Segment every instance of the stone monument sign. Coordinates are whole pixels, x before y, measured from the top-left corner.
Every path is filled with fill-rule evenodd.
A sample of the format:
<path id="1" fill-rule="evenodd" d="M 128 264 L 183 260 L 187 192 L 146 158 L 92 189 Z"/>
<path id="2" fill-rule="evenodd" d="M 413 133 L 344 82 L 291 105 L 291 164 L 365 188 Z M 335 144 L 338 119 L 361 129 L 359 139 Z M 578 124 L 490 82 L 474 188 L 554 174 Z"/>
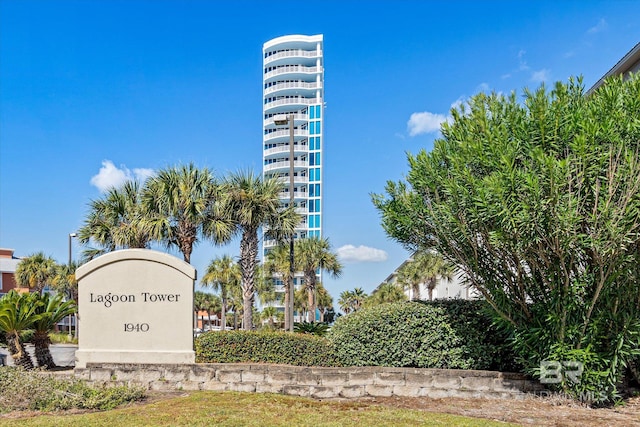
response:
<path id="1" fill-rule="evenodd" d="M 76 272 L 78 283 L 78 311 L 79 347 L 76 353 L 77 367 L 84 368 L 87 363 L 139 363 L 143 364 L 164 363 L 195 363 L 195 354 L 193 346 L 193 296 L 196 271 L 191 265 L 171 255 L 146 249 L 127 249 L 108 253 L 79 267 Z"/>

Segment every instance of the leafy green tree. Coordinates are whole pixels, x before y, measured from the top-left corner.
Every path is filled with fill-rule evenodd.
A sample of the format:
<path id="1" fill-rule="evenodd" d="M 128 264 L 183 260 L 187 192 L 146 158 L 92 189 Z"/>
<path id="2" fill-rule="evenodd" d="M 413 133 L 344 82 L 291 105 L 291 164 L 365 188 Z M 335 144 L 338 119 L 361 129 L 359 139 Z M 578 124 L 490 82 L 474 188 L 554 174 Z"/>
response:
<path id="1" fill-rule="evenodd" d="M 533 92 L 526 90 L 522 102 L 515 95 L 480 94 L 452 113 L 452 122 L 443 124 L 442 137 L 435 142 L 433 150 L 408 156 L 410 171 L 405 182 L 388 182 L 385 195 L 372 195 L 373 202 L 380 212 L 385 232 L 411 250 L 435 249 L 463 271 L 470 286 L 479 291 L 495 311 L 497 320 L 512 333 L 514 345 L 529 373 L 539 373 L 541 360 L 582 362 L 584 370 L 577 384 L 564 377 L 561 387 L 576 394 L 595 393 L 596 399 L 613 399 L 626 367 L 640 352 L 640 294 L 637 283 L 640 278 L 640 125 L 640 73 L 625 80 L 613 78 L 587 97 L 580 80 L 556 84 L 550 92 L 544 86 Z"/>
<path id="2" fill-rule="evenodd" d="M 406 295 L 400 287 L 396 283 L 385 282 L 376 288 L 372 294 L 364 300 L 364 305 L 368 307 L 387 303 L 402 302 L 408 299 Z"/>
<path id="3" fill-rule="evenodd" d="M 82 227 L 78 230 L 78 241 L 88 247 L 83 252 L 83 257 L 88 260 L 117 249 L 132 248 L 148 248 L 151 237 L 144 221 L 144 214 L 142 206 L 142 185 L 137 181 L 129 180 L 120 187 L 111 187 L 103 198 L 90 201 L 89 210 Z M 91 243 L 97 247 L 90 247 Z"/>
<path id="4" fill-rule="evenodd" d="M 15 278 L 16 282 L 19 286 L 31 289 L 40 294 L 44 288 L 51 283 L 56 275 L 57 264 L 53 258 L 45 256 L 43 252 L 38 252 L 23 259 L 16 265 Z"/>
<path id="5" fill-rule="evenodd" d="M 316 274 L 318 270 L 325 270 L 334 277 L 340 277 L 342 270 L 342 266 L 338 259 L 337 255 L 331 251 L 331 246 L 327 238 L 312 238 L 300 239 L 295 242 L 295 248 L 297 269 L 303 272 L 304 276 L 304 286 L 308 295 L 308 322 L 315 322 L 316 304 L 315 298 L 317 278 Z"/>
<path id="6" fill-rule="evenodd" d="M 221 300 L 221 329 L 226 330 L 226 316 L 230 295 L 233 289 L 239 289 L 241 281 L 241 274 L 239 266 L 229 255 L 224 255 L 211 261 L 207 268 L 206 272 L 201 281 L 201 285 L 210 287 L 214 290 L 219 291 Z"/>
<path id="7" fill-rule="evenodd" d="M 27 369 L 33 369 L 34 367 L 31 358 L 25 349 L 24 344 L 21 338 L 21 333 L 32 328 L 33 324 L 38 318 L 36 311 L 38 308 L 37 294 L 33 293 L 26 293 L 22 294 L 12 290 L 0 299 L 0 331 L 4 333 L 6 337 L 9 352 L 14 361 L 15 365 Z"/>
<path id="8" fill-rule="evenodd" d="M 42 294 L 36 294 L 32 301 L 24 300 L 20 303 L 27 304 L 33 303 L 36 308 L 33 325 L 34 332 L 33 341 L 35 349 L 35 355 L 38 366 L 47 369 L 54 369 L 56 366 L 49 349 L 50 341 L 49 334 L 54 331 L 57 324 L 65 317 L 75 313 L 76 305 L 74 301 L 64 301 L 65 295 L 61 293 L 52 296 L 46 292 Z"/>
<path id="9" fill-rule="evenodd" d="M 169 248 L 177 247 L 182 254 L 185 262 L 190 263 L 193 248 L 199 241 L 202 236 L 209 237 L 216 243 L 225 243 L 230 239 L 233 232 L 233 226 L 228 216 L 229 212 L 222 208 L 222 194 L 211 172 L 207 168 L 199 169 L 192 164 L 162 169 L 146 183 L 142 199 L 145 212 L 144 223 L 152 238 L 164 244 Z"/>
<path id="10" fill-rule="evenodd" d="M 242 277 L 241 285 L 243 294 L 243 327 L 248 330 L 253 328 L 252 309 L 254 303 L 256 288 L 256 274 L 258 262 L 258 230 L 262 227 L 266 227 L 268 234 L 279 240 L 292 236 L 301 217 L 296 213 L 294 206 L 283 207 L 278 196 L 285 186 L 275 178 L 264 179 L 250 171 L 234 173 L 227 177 L 223 186 L 227 199 L 226 211 L 231 213 L 236 233 L 241 234 L 239 263 Z"/>
<path id="11" fill-rule="evenodd" d="M 438 278 L 451 282 L 453 275 L 453 266 L 440 255 L 432 251 L 417 251 L 412 258 L 399 269 L 397 279 L 399 283 L 412 292 L 413 300 L 420 300 L 420 285 L 425 284 L 428 290 L 428 300 L 433 300 L 433 291 L 436 286 Z"/>

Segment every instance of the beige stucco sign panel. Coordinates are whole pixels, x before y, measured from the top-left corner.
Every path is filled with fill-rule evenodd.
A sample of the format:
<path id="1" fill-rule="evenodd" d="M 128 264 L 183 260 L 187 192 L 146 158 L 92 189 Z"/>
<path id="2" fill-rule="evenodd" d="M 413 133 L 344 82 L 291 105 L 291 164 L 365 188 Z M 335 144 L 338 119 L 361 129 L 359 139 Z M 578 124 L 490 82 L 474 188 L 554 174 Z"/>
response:
<path id="1" fill-rule="evenodd" d="M 193 347 L 193 295 L 196 271 L 191 265 L 171 255 L 146 249 L 128 249 L 108 253 L 81 266 L 76 272 L 78 282 L 79 348 L 76 354 L 76 367 L 86 367 L 86 363 L 195 363 L 195 354 Z"/>

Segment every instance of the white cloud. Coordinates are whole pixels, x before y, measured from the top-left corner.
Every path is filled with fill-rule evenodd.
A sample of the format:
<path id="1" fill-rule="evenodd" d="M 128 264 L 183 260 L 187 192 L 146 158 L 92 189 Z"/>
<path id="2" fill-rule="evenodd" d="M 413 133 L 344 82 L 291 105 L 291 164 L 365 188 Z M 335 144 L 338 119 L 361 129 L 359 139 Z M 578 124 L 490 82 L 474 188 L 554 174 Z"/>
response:
<path id="1" fill-rule="evenodd" d="M 428 133 L 438 132 L 442 123 L 448 120 L 446 115 L 427 112 L 412 113 L 407 124 L 408 131 L 410 136 L 415 136 Z"/>
<path id="2" fill-rule="evenodd" d="M 361 245 L 357 247 L 350 245 L 345 245 L 337 249 L 337 254 L 340 259 L 345 262 L 382 262 L 387 260 L 388 256 L 385 251 Z"/>
<path id="3" fill-rule="evenodd" d="M 596 25 L 588 29 L 587 32 L 589 34 L 595 34 L 603 31 L 607 29 L 608 28 L 608 24 L 605 19 L 601 18 Z"/>
<path id="4" fill-rule="evenodd" d="M 467 101 L 465 97 L 460 97 L 450 105 L 450 108 L 453 109 L 457 109 L 463 104 Z"/>
<path id="5" fill-rule="evenodd" d="M 507 79 L 511 77 L 511 74 L 509 73 L 505 73 L 507 74 L 503 74 L 501 77 L 501 79 Z"/>
<path id="6" fill-rule="evenodd" d="M 106 192 L 113 187 L 118 187 L 124 184 L 128 180 L 135 179 L 142 182 L 156 173 L 152 169 L 144 168 L 135 168 L 132 173 L 126 166 L 116 167 L 111 160 L 104 160 L 98 173 L 91 178 L 90 183 L 96 187 L 102 192 Z"/>
<path id="7" fill-rule="evenodd" d="M 490 88 L 489 84 L 485 82 L 481 82 L 476 88 L 475 92 L 488 92 Z"/>
<path id="8" fill-rule="evenodd" d="M 519 69 L 520 71 L 524 71 L 529 70 L 530 67 L 527 64 L 527 63 L 524 58 L 526 51 L 524 50 L 520 50 L 517 55 L 517 57 L 519 61 Z"/>
<path id="9" fill-rule="evenodd" d="M 550 72 L 550 70 L 546 69 L 540 69 L 542 70 L 534 71 L 531 76 L 531 81 L 536 83 L 540 83 L 545 82 L 549 80 Z"/>
<path id="10" fill-rule="evenodd" d="M 147 168 L 136 168 L 132 170 L 137 181 L 143 182 L 147 180 L 149 178 L 155 175 L 155 171 L 153 169 Z"/>

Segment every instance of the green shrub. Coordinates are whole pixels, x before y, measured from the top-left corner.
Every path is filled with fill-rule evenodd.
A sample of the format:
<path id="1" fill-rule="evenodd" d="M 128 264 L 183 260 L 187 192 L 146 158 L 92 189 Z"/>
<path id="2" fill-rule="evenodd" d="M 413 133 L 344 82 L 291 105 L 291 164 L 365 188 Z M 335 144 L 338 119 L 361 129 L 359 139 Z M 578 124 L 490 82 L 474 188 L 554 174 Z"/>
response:
<path id="1" fill-rule="evenodd" d="M 196 361 L 203 363 L 263 363 L 286 364 L 300 366 L 337 366 L 337 362 L 332 345 L 324 338 L 306 334 L 294 334 L 283 332 L 259 331 L 211 331 L 201 335 L 195 340 L 196 356 Z"/>
<path id="2" fill-rule="evenodd" d="M 432 368 L 487 369 L 499 367 L 504 348 L 496 342 L 495 336 L 497 332 L 491 328 L 491 321 L 483 312 L 482 301 L 451 300 L 422 303 L 406 302 L 386 304 L 365 308 L 338 319 L 327 337 L 335 346 L 337 356 L 341 364 L 348 366 L 386 366 Z"/>
<path id="3" fill-rule="evenodd" d="M 143 387 L 92 387 L 77 379 L 67 379 L 57 378 L 34 371 L 26 371 L 20 368 L 10 367 L 1 367 L 0 372 L 0 413 L 19 410 L 31 410 L 48 411 L 74 409 L 93 409 L 104 410 L 111 409 L 122 404 L 142 399 L 145 393 Z"/>
<path id="4" fill-rule="evenodd" d="M 53 333 L 49 333 L 49 336 L 52 344 L 78 344 L 78 340 L 72 336 L 70 339 L 69 336 L 68 332 L 51 332 Z"/>
<path id="5" fill-rule="evenodd" d="M 316 335 L 317 336 L 322 336 L 326 335 L 327 331 L 328 331 L 329 327 L 326 323 L 320 322 L 309 322 L 303 321 L 305 322 L 294 322 L 294 332 L 299 333 Z"/>

